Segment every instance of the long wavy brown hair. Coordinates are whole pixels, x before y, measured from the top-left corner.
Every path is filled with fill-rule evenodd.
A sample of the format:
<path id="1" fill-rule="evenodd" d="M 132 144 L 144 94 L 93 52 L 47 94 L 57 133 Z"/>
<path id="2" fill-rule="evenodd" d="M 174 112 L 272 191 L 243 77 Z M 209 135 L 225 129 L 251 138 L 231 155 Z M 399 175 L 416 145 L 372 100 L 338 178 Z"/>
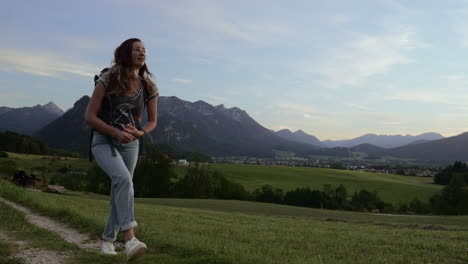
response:
<path id="1" fill-rule="evenodd" d="M 117 47 L 114 53 L 114 60 L 112 65 L 109 71 L 110 76 L 108 88 L 108 95 L 124 95 L 128 90 L 129 85 L 132 75 L 132 62 L 131 57 L 133 45 L 134 42 L 141 42 L 141 40 L 137 38 L 131 38 L 126 40 L 121 44 Z M 154 81 L 152 81 L 153 75 L 148 69 L 146 62 L 139 70 L 138 74 L 146 89 L 149 95 L 155 95 L 157 87 Z"/>

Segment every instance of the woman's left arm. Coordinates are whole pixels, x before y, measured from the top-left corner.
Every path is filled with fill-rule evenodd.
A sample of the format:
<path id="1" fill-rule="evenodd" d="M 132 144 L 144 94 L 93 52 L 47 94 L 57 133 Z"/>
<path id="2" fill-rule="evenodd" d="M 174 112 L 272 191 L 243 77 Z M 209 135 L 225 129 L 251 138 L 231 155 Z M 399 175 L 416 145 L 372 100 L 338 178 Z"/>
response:
<path id="1" fill-rule="evenodd" d="M 147 106 L 148 120 L 147 124 L 143 127 L 143 130 L 147 133 L 149 133 L 156 128 L 157 124 L 157 102 L 158 96 L 155 96 L 155 97 L 148 101 Z"/>

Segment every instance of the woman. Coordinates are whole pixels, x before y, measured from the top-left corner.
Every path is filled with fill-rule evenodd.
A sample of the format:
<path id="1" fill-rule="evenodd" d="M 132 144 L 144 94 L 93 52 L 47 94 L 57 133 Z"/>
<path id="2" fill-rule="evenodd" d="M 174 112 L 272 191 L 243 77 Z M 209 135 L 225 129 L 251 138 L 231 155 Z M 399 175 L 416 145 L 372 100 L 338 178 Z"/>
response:
<path id="1" fill-rule="evenodd" d="M 85 117 L 87 124 L 94 130 L 91 148 L 94 157 L 99 166 L 111 177 L 110 211 L 105 230 L 102 236 L 103 240 L 101 252 L 105 254 L 116 255 L 114 244 L 119 230 L 123 232 L 128 260 L 135 259 L 146 251 L 146 245 L 135 238 L 134 229 L 137 225 L 134 216 L 133 173 L 137 162 L 139 146 L 138 138 L 151 131 L 156 127 L 158 90 L 154 82 L 150 79 L 152 75 L 145 64 L 146 56 L 146 51 L 142 42 L 136 38 L 125 40 L 115 51 L 113 65 L 97 79 L 94 91 L 89 103 Z M 145 106 L 148 114 L 148 123 L 143 127 L 139 125 Z"/>

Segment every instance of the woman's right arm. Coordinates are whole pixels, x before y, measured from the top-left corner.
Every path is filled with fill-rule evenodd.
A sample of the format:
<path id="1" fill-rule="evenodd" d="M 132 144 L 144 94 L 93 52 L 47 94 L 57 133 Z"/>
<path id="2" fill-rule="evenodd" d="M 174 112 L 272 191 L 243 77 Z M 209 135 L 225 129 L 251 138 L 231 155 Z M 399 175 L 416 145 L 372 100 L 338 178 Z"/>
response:
<path id="1" fill-rule="evenodd" d="M 102 102 L 105 95 L 105 87 L 101 83 L 97 83 L 95 87 L 94 91 L 92 95 L 86 111 L 85 118 L 86 123 L 92 128 L 104 134 L 109 135 L 115 138 L 122 143 L 128 143 L 136 138 L 128 133 L 115 128 L 110 126 L 100 119 L 97 115 L 101 107 Z"/>

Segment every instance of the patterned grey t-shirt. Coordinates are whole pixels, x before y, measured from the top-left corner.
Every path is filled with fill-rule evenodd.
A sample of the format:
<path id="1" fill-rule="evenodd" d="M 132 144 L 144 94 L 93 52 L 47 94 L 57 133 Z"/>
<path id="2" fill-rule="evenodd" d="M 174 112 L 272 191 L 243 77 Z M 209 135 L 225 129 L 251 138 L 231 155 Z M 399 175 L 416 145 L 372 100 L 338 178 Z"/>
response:
<path id="1" fill-rule="evenodd" d="M 122 129 L 121 124 L 127 124 L 129 123 L 138 128 L 141 128 L 140 122 L 142 118 L 144 109 L 148 101 L 155 97 L 158 93 L 157 88 L 154 95 L 150 95 L 149 96 L 141 81 L 140 85 L 136 94 L 131 96 L 121 95 L 114 95 L 106 96 L 102 104 L 100 112 L 98 113 L 98 117 L 115 128 Z M 108 91 L 109 77 L 109 72 L 104 72 L 95 83 L 101 83 Z"/>

